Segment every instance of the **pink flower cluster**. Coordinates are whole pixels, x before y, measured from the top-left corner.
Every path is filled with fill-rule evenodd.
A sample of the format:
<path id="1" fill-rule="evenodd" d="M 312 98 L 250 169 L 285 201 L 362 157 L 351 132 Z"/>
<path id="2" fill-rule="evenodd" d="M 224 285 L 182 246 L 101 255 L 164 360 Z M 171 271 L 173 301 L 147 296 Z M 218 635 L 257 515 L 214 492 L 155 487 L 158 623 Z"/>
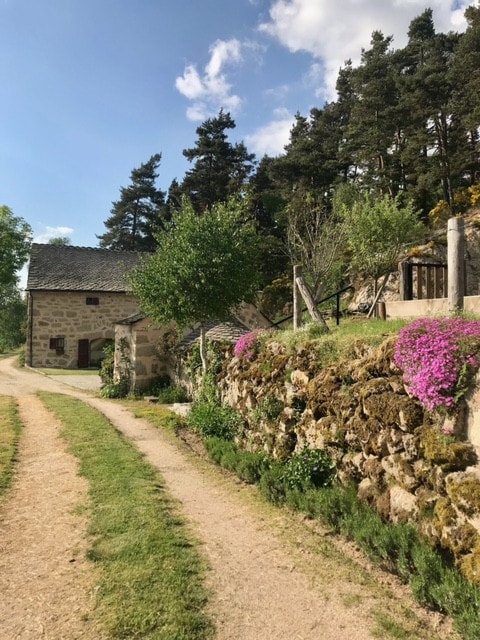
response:
<path id="1" fill-rule="evenodd" d="M 242 357 L 245 359 L 250 360 L 254 357 L 255 353 L 255 345 L 258 337 L 262 332 L 259 330 L 255 330 L 245 334 L 238 339 L 234 347 L 234 357 Z"/>
<path id="2" fill-rule="evenodd" d="M 432 410 L 439 408 L 451 409 L 465 392 L 472 376 L 480 365 L 480 321 L 456 318 L 430 319 L 424 318 L 413 322 L 401 330 L 395 348 L 394 363 L 403 371 L 404 379 L 411 394 L 418 398 L 427 409 Z"/>

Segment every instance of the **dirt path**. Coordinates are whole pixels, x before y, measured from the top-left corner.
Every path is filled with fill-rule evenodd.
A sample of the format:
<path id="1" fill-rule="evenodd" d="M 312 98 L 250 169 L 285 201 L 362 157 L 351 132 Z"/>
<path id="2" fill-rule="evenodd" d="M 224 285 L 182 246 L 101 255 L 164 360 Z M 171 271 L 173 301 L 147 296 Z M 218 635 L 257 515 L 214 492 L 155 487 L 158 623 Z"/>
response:
<path id="1" fill-rule="evenodd" d="M 386 593 L 364 578 L 361 572 L 311 550 L 306 552 L 277 534 L 282 516 L 263 515 L 229 487 L 205 473 L 161 433 L 146 422 L 135 418 L 120 405 L 83 394 L 30 372 L 13 369 L 8 361 L 0 361 L 0 393 L 15 395 L 27 388 L 30 394 L 38 383 L 42 388 L 74 395 L 103 412 L 120 432 L 132 440 L 149 462 L 159 469 L 170 491 L 183 505 L 183 511 L 197 535 L 204 543 L 203 548 L 210 564 L 211 610 L 217 625 L 217 640 L 367 640 L 389 636 L 377 634 L 375 612 L 388 616 L 389 600 L 393 611 L 398 605 L 393 599 L 405 596 L 405 591 Z M 19 511 L 19 486 L 32 486 L 36 466 L 45 468 L 35 476 L 38 492 L 54 473 L 45 473 L 49 457 L 66 464 L 66 455 L 59 438 L 42 435 L 47 431 L 55 430 L 37 401 L 20 398 L 21 405 L 29 408 L 23 415 L 28 423 L 22 445 L 24 463 L 19 466 L 17 483 L 0 518 L 2 528 L 7 524 L 13 538 L 16 527 L 23 527 L 22 537 L 27 536 L 21 547 L 29 547 L 28 539 L 38 538 L 39 543 L 52 536 L 35 534 L 35 524 L 40 515 L 58 508 L 58 516 L 47 515 L 45 520 L 54 525 L 57 548 L 38 549 L 31 555 L 5 547 L 0 550 L 0 571 L 8 573 L 9 584 L 4 587 L 10 589 L 20 603 L 0 604 L 0 630 L 5 629 L 1 620 L 8 612 L 15 629 L 20 629 L 26 609 L 30 610 L 32 600 L 46 609 L 41 599 L 45 591 L 35 577 L 28 581 L 25 574 L 36 576 L 39 571 L 37 560 L 49 555 L 53 567 L 57 567 L 77 549 L 74 571 L 79 572 L 83 541 L 78 537 L 69 538 L 71 529 L 63 526 L 63 514 L 71 515 L 72 507 L 84 490 L 81 482 L 72 488 L 45 494 L 43 502 L 38 503 L 24 491 L 21 510 L 25 513 L 25 521 L 16 521 L 13 514 Z M 52 640 L 81 637 L 87 639 L 100 636 L 74 635 L 79 615 L 64 618 L 66 627 L 56 626 L 49 635 L 0 635 L 1 640 L 40 638 Z M 80 600 L 87 604 L 91 585 L 88 576 L 79 581 Z M 47 609 L 59 619 L 63 616 L 54 599 Z M 71 573 L 56 574 L 55 579 L 69 585 Z M 69 483 L 75 465 L 69 460 Z M 291 528 L 290 538 L 304 535 Z M 64 494 L 69 495 L 69 502 L 63 505 Z M 27 531 L 32 526 L 33 534 Z"/>
<path id="2" fill-rule="evenodd" d="M 85 620 L 92 607 L 95 584 L 85 554 L 87 547 L 85 518 L 78 514 L 78 507 L 87 502 L 87 483 L 78 476 L 76 460 L 66 452 L 58 433 L 60 426 L 35 396 L 18 397 L 20 416 L 24 425 L 15 484 L 0 512 L 0 636 L 3 640 L 17 640 L 43 639 L 48 640 L 97 639 L 102 636 L 92 623 Z"/>

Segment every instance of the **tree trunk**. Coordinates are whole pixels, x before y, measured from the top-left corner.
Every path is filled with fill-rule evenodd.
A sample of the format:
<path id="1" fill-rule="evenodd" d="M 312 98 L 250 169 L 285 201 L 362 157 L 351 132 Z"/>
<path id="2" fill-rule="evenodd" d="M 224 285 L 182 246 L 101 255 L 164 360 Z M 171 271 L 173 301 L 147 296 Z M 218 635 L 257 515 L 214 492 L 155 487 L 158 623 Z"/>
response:
<path id="1" fill-rule="evenodd" d="M 303 277 L 300 276 L 296 278 L 295 283 L 303 298 L 307 306 L 309 312 L 312 319 L 322 324 L 327 332 L 329 331 L 327 324 L 322 315 L 318 311 L 315 306 L 314 301 L 309 289 L 304 280 Z"/>
<path id="2" fill-rule="evenodd" d="M 374 300 L 372 306 L 369 311 L 367 315 L 367 318 L 371 318 L 376 308 L 377 303 L 386 285 L 391 274 L 389 271 L 384 277 L 383 281 L 381 285 L 376 292 Z M 375 280 L 375 289 L 377 288 L 378 282 L 379 281 Z"/>
<path id="3" fill-rule="evenodd" d="M 206 375 L 208 363 L 207 360 L 207 351 L 206 346 L 205 329 L 204 325 L 201 325 L 200 330 L 200 354 L 202 365 L 202 375 Z"/>

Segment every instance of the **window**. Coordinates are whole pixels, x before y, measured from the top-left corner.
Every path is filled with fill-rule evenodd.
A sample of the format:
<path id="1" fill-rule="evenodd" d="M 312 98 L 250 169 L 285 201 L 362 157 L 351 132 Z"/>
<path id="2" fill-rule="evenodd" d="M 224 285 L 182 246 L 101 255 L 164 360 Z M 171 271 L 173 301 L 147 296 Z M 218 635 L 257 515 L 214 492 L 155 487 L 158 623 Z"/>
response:
<path id="1" fill-rule="evenodd" d="M 87 297 L 86 300 L 86 304 L 89 305 L 99 305 L 99 298 L 97 297 Z"/>
<path id="2" fill-rule="evenodd" d="M 59 337 L 50 338 L 49 343 L 49 348 L 53 350 L 56 350 L 57 353 L 63 353 L 64 351 L 64 337 L 63 336 Z"/>

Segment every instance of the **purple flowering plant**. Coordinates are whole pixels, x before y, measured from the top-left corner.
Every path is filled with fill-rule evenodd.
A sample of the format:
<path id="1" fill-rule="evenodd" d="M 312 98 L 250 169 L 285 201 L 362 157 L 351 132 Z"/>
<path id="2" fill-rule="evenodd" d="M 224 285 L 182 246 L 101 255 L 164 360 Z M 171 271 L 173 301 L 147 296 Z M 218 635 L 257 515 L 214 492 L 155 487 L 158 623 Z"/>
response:
<path id="1" fill-rule="evenodd" d="M 401 330 L 395 348 L 394 363 L 403 373 L 404 380 L 411 394 L 420 400 L 428 410 L 452 410 L 468 388 L 469 383 L 480 365 L 480 321 L 457 318 L 423 318 L 413 322 Z"/>
<path id="2" fill-rule="evenodd" d="M 234 357 L 243 358 L 251 361 L 258 350 L 258 338 L 267 332 L 257 329 L 245 334 L 238 339 L 234 347 Z"/>

